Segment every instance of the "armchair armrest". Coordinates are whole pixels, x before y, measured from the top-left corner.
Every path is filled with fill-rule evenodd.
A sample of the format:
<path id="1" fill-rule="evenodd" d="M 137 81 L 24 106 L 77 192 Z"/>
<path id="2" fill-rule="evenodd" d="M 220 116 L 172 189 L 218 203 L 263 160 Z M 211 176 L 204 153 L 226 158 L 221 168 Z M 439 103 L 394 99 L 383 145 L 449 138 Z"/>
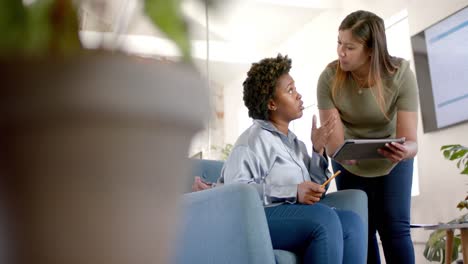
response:
<path id="1" fill-rule="evenodd" d="M 182 218 L 177 240 L 176 253 L 176 263 L 275 263 L 275 259 L 263 206 L 254 187 L 244 184 L 231 184 L 204 191 L 184 195 L 182 205 Z"/>
<path id="2" fill-rule="evenodd" d="M 336 192 L 328 193 L 320 202 L 329 206 L 344 210 L 349 210 L 354 212 L 358 214 L 362 219 L 366 226 L 368 222 L 368 199 L 366 193 L 360 190 L 351 189 L 347 190 L 343 190 Z"/>

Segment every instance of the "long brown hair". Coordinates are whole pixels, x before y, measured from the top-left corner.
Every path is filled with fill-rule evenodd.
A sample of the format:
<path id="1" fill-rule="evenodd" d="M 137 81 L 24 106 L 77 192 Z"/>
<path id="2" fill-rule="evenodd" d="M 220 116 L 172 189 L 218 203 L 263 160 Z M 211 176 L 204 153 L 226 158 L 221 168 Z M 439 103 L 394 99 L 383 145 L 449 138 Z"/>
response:
<path id="1" fill-rule="evenodd" d="M 371 12 L 360 10 L 352 13 L 345 17 L 339 27 L 339 31 L 346 30 L 350 30 L 354 38 L 363 44 L 365 48 L 371 51 L 370 62 L 370 70 L 367 77 L 367 83 L 375 85 L 375 97 L 381 111 L 387 119 L 386 104 L 384 94 L 385 94 L 383 82 L 383 78 L 388 77 L 394 74 L 401 63 L 401 59 L 390 56 L 388 52 L 385 32 L 385 28 L 383 19 Z M 339 91 L 339 90 L 350 76 L 351 72 L 345 72 L 340 68 L 339 59 L 328 66 L 330 67 L 336 67 L 336 73 L 334 82 L 332 86 L 332 97 L 335 102 Z"/>

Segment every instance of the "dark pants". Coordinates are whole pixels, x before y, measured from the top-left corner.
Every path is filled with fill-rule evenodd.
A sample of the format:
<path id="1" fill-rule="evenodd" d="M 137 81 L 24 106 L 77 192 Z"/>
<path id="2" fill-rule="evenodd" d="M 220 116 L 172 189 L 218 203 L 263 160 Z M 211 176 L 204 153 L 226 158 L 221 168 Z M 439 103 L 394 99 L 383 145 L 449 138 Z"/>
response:
<path id="1" fill-rule="evenodd" d="M 355 212 L 334 209 L 326 205 L 320 204 L 309 205 L 293 204 L 288 204 L 265 208 L 266 216 L 274 249 L 280 249 L 294 252 L 302 256 L 302 263 L 327 263 L 331 264 L 344 263 L 356 264 L 365 263 L 366 256 L 365 255 L 366 250 L 363 236 L 364 230 L 364 225 L 362 219 Z"/>
<path id="2" fill-rule="evenodd" d="M 380 259 L 376 235 L 376 231 L 378 231 L 384 251 L 386 263 L 411 264 L 415 263 L 414 251 L 410 231 L 410 216 L 411 194 L 413 167 L 413 158 L 399 163 L 388 175 L 379 177 L 372 178 L 362 177 L 352 174 L 339 164 L 333 161 L 332 163 L 334 171 L 341 170 L 342 172 L 340 176 L 336 178 L 337 190 L 354 189 L 359 189 L 367 193 L 369 210 L 368 219 L 368 244 L 368 264 L 380 263 Z"/>

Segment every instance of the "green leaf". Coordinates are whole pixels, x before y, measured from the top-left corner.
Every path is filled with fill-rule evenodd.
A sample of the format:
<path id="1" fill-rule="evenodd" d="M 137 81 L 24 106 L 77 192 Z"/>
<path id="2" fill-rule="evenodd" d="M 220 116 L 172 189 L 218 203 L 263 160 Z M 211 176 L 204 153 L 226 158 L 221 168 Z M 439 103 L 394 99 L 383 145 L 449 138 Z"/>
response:
<path id="1" fill-rule="evenodd" d="M 450 160 L 453 160 L 458 159 L 462 157 L 467 153 L 468 153 L 468 150 L 464 149 L 459 149 L 456 151 L 451 155 Z"/>
<path id="2" fill-rule="evenodd" d="M 468 166 L 468 155 L 462 158 L 463 161 L 462 162 L 466 165 L 464 166 Z"/>
<path id="3" fill-rule="evenodd" d="M 461 238 L 457 236 L 455 236 L 453 240 L 452 252 L 452 258 L 450 259 L 454 260 L 458 259 L 458 257 L 460 249 L 461 242 Z"/>
<path id="4" fill-rule="evenodd" d="M 36 55 L 34 56 L 42 55 L 47 52 L 49 47 L 49 43 L 51 38 L 49 15 L 53 4 L 53 0 L 38 0 L 27 8 L 28 19 L 27 22 L 27 34 L 25 44 L 25 53 L 29 55 Z"/>
<path id="5" fill-rule="evenodd" d="M 465 209 L 466 207 L 468 210 L 468 201 L 466 200 L 462 200 L 464 201 L 460 201 L 457 206 L 458 209 L 461 210 Z"/>
<path id="6" fill-rule="evenodd" d="M 451 151 L 450 150 L 447 150 L 443 151 L 443 154 L 446 159 L 449 159 L 451 154 Z"/>
<path id="7" fill-rule="evenodd" d="M 446 236 L 446 234 L 445 230 L 437 230 L 433 232 L 432 232 L 429 238 L 427 243 L 431 246 L 435 245 L 436 243 L 444 237 Z"/>
<path id="8" fill-rule="evenodd" d="M 426 259 L 430 261 L 437 261 L 443 263 L 445 256 L 444 251 L 445 253 L 445 244 L 443 240 L 439 240 L 437 241 L 431 245 L 428 244 L 430 243 L 426 243 L 426 244 L 423 254 Z"/>
<path id="9" fill-rule="evenodd" d="M 430 261 L 437 261 L 441 263 L 445 263 L 446 254 L 445 250 L 446 242 L 446 230 L 436 230 L 431 233 L 429 238 L 426 243 L 425 248 L 423 254 L 426 259 Z M 458 258 L 458 253 L 460 250 L 461 240 L 459 235 L 455 236 L 454 235 L 452 251 L 448 254 L 451 254 L 454 260 Z M 456 218 L 448 223 L 452 223 L 458 220 Z"/>
<path id="10" fill-rule="evenodd" d="M 182 16 L 180 8 L 180 0 L 174 0 L 170 1 L 166 0 L 145 0 L 145 9 L 146 13 L 156 26 L 169 38 L 175 42 L 182 54 L 184 61 L 191 61 L 191 46 L 188 34 L 188 28 Z"/>
<path id="11" fill-rule="evenodd" d="M 445 149 L 447 149 L 455 147 L 460 146 L 459 144 L 454 144 L 452 145 L 444 145 L 441 147 L 441 151 Z"/>
<path id="12" fill-rule="evenodd" d="M 0 30 L 1 34 L 0 39 L 0 55 L 5 55 L 10 56 L 14 53 L 18 53 L 21 52 L 25 34 L 26 24 L 26 11 L 21 0 L 0 0 Z"/>
<path id="13" fill-rule="evenodd" d="M 466 168 L 460 173 L 463 174 L 467 174 L 468 176 L 468 167 L 464 167 Z"/>

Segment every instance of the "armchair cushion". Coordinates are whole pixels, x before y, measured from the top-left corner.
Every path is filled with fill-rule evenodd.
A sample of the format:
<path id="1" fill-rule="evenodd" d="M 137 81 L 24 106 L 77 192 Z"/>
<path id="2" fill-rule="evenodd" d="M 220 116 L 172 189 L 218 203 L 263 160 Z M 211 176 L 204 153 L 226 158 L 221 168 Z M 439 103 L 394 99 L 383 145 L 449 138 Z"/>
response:
<path id="1" fill-rule="evenodd" d="M 192 172 L 194 176 L 199 176 L 204 180 L 208 182 L 215 182 L 217 181 L 219 177 L 224 163 L 223 161 L 213 160 L 202 160 L 198 159 L 200 160 L 193 160 L 192 165 Z"/>
<path id="2" fill-rule="evenodd" d="M 274 255 L 264 210 L 255 187 L 243 184 L 231 184 L 208 190 L 184 195 L 182 207 L 183 213 L 182 222 L 176 255 L 176 263 L 250 263 L 255 264 L 276 263 Z"/>

